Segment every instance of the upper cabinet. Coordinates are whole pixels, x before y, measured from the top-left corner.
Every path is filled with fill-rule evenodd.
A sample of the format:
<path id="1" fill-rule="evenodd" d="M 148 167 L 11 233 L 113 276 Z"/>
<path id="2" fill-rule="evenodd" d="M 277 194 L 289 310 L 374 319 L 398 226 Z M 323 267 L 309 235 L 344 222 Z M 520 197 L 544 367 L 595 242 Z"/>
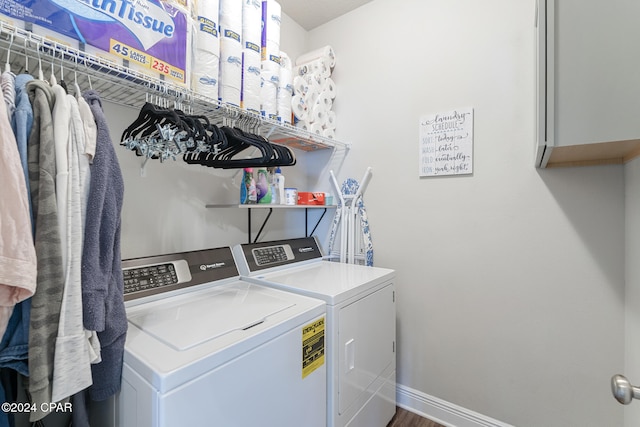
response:
<path id="1" fill-rule="evenodd" d="M 638 48 L 640 37 L 640 2 L 633 0 L 537 0 L 536 27 L 537 35 L 537 104 L 536 167 L 572 166 L 623 163 L 640 155 L 640 54 Z"/>

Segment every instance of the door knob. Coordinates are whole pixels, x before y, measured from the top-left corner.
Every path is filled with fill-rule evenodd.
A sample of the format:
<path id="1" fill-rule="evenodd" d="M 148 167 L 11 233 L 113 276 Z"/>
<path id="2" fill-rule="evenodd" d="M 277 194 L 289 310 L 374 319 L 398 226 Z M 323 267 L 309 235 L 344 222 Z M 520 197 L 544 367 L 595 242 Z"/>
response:
<path id="1" fill-rule="evenodd" d="M 627 404 L 631 403 L 632 399 L 640 399 L 640 388 L 632 385 L 627 378 L 622 375 L 614 375 L 611 379 L 611 384 L 612 392 L 616 400 L 622 404 Z"/>

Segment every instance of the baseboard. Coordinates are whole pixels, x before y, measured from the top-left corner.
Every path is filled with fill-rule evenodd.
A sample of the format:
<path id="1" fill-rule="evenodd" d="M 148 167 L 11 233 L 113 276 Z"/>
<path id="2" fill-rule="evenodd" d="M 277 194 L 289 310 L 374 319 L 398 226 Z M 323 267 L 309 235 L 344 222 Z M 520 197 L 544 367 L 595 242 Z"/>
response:
<path id="1" fill-rule="evenodd" d="M 437 422 L 448 427 L 514 427 L 510 425 L 491 418 L 419 391 L 397 383 L 396 392 L 397 406 Z"/>

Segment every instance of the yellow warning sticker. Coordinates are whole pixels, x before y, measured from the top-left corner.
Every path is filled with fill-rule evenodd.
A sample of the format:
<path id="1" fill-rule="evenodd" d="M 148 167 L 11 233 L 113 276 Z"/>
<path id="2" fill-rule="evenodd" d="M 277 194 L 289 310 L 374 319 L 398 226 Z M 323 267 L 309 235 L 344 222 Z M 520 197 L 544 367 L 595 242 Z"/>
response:
<path id="1" fill-rule="evenodd" d="M 323 317 L 316 321 L 304 326 L 302 330 L 302 378 L 306 377 L 315 370 L 324 364 L 325 358 L 325 318 Z"/>

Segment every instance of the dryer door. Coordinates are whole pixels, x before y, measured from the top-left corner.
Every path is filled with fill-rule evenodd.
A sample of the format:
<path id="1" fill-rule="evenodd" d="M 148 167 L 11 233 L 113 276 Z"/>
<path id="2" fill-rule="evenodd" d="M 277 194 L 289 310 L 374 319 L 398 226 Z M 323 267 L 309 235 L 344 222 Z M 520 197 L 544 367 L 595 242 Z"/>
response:
<path id="1" fill-rule="evenodd" d="M 353 405 L 362 406 L 380 387 L 379 381 L 384 381 L 383 373 L 391 364 L 395 365 L 395 317 L 394 286 L 391 284 L 339 310 L 338 322 L 339 340 L 339 382 L 338 386 L 339 394 L 339 405 L 338 409 L 340 416 L 351 409 Z"/>

